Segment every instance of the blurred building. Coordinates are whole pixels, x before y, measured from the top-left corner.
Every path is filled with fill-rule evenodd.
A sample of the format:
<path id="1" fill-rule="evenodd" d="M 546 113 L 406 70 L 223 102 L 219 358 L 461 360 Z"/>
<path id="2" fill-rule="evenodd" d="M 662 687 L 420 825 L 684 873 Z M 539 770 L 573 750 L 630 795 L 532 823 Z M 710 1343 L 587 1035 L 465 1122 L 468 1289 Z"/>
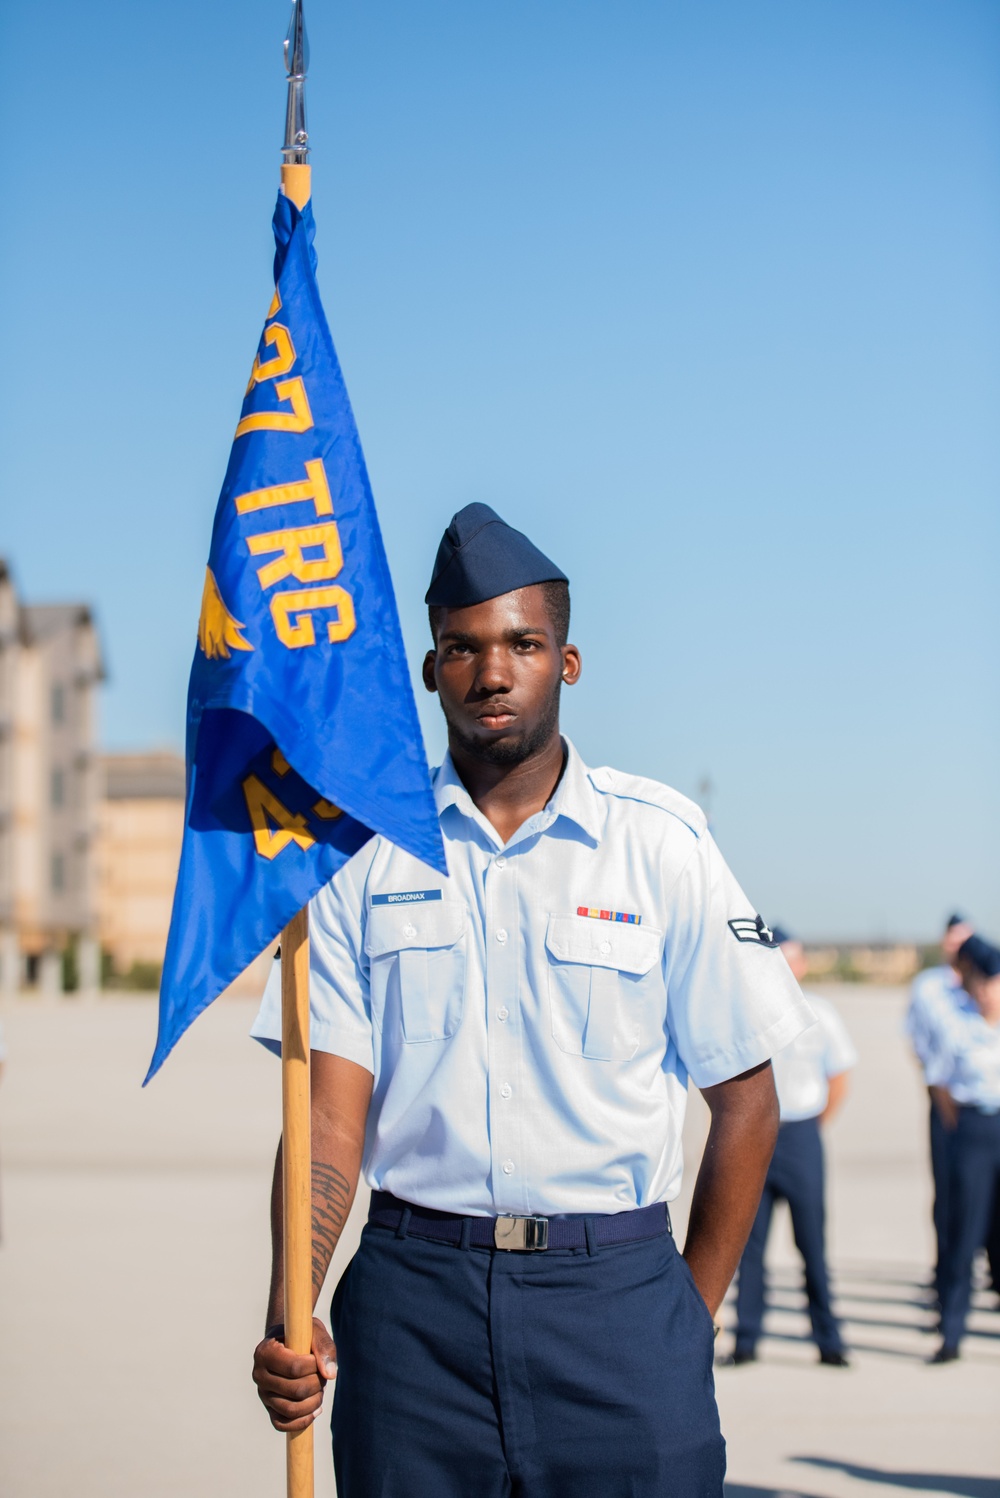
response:
<path id="1" fill-rule="evenodd" d="M 185 767 L 183 758 L 169 750 L 140 753 L 104 754 L 100 761 L 101 794 L 96 847 L 98 926 L 105 967 L 105 982 L 118 988 L 158 989 L 166 945 L 184 826 Z M 257 996 L 262 992 L 273 956 L 274 943 L 233 983 L 230 992 Z"/>
<path id="2" fill-rule="evenodd" d="M 913 943 L 878 943 L 805 946 L 809 979 L 866 983 L 891 986 L 907 983 L 922 966 L 940 959 L 936 948 L 921 948 Z"/>
<path id="3" fill-rule="evenodd" d="M 115 977 L 130 978 L 138 986 L 155 986 L 164 955 L 184 825 L 185 766 L 182 757 L 168 750 L 144 753 L 104 755 L 101 760 L 102 799 L 100 803 L 97 854 L 98 924 L 102 949 Z"/>
<path id="4" fill-rule="evenodd" d="M 183 830 L 185 777 L 184 759 L 170 751 L 102 755 L 97 754 L 97 692 L 106 675 L 93 612 L 86 603 L 26 604 L 19 596 L 8 564 L 0 557 L 0 993 L 31 985 L 53 994 L 69 987 L 95 991 L 105 976 L 121 986 L 157 988 L 165 949 Z M 262 991 L 274 944 L 237 979 L 233 991 L 256 994 Z"/>
<path id="5" fill-rule="evenodd" d="M 97 987 L 100 972 L 95 875 L 95 847 L 99 790 L 96 751 L 96 693 L 104 674 L 99 640 L 91 609 L 84 603 L 28 605 L 19 599 L 8 566 L 0 560 L 0 984 L 7 992 L 27 980 L 49 991 L 61 990 L 66 953 L 71 953 L 80 987 Z"/>

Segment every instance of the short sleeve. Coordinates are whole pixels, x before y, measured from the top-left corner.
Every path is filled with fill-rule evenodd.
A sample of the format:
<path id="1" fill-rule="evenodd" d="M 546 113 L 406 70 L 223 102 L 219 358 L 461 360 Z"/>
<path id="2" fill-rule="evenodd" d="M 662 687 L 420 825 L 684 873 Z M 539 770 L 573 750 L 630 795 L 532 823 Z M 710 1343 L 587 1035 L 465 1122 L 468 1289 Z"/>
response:
<path id="1" fill-rule="evenodd" d="M 919 1062 L 926 1069 L 933 1061 L 937 1038 L 933 1012 L 935 997 L 939 997 L 936 973 L 926 971 L 917 975 L 911 987 L 911 998 L 904 1024 L 904 1028 Z"/>
<path id="2" fill-rule="evenodd" d="M 815 1007 L 824 1038 L 824 1070 L 828 1078 L 836 1076 L 853 1068 L 858 1062 L 857 1051 L 842 1019 L 832 1004 L 815 1005 L 815 1000 L 809 999 Z"/>
<path id="3" fill-rule="evenodd" d="M 310 969 L 310 1048 L 339 1056 L 374 1072 L 373 1041 L 367 961 L 364 955 L 361 919 L 363 881 L 370 856 L 360 866 L 358 854 L 309 902 Z M 251 1035 L 277 1055 L 281 1050 L 281 981 L 279 959 L 274 963 Z"/>
<path id="4" fill-rule="evenodd" d="M 924 1064 L 925 1082 L 928 1087 L 948 1088 L 953 1078 L 955 1069 L 955 1053 L 951 1046 L 942 1041 L 935 1050 L 930 1051 Z"/>
<path id="5" fill-rule="evenodd" d="M 781 952 L 757 929 L 755 912 L 724 861 L 710 834 L 703 834 L 686 863 L 671 893 L 664 958 L 667 993 L 667 1027 L 685 1067 L 698 1088 L 716 1085 L 770 1059 L 816 1022 Z"/>
<path id="6" fill-rule="evenodd" d="M 927 1058 L 924 1064 L 926 1084 L 931 1087 L 949 1088 L 954 1079 L 959 1056 L 965 1044 L 968 1012 L 955 1007 L 950 1013 L 942 1012 L 939 1016 L 933 1039 L 933 1044 L 928 1050 Z"/>

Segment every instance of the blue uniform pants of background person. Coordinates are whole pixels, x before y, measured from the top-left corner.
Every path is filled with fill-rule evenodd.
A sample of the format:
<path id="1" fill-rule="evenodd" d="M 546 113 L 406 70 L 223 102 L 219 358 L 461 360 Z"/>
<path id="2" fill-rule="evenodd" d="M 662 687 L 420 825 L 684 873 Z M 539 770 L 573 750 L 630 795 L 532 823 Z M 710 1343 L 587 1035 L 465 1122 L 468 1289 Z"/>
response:
<path id="1" fill-rule="evenodd" d="M 990 1280 L 993 1290 L 1000 1296 L 1000 1187 L 995 1193 L 992 1219 L 987 1233 L 986 1248 L 989 1264 Z"/>
<path id="2" fill-rule="evenodd" d="M 833 1312 L 825 1257 L 824 1152 L 816 1118 L 781 1123 L 758 1210 L 740 1265 L 738 1282 L 736 1352 L 751 1354 L 761 1334 L 765 1301 L 764 1255 L 774 1204 L 782 1198 L 788 1202 L 795 1242 L 804 1262 L 806 1287 L 813 1337 L 821 1352 L 843 1352 L 843 1346 L 838 1322 Z"/>
<path id="3" fill-rule="evenodd" d="M 726 1456 L 713 1389 L 713 1322 L 670 1233 L 635 1243 L 535 1253 L 453 1246 L 369 1224 L 333 1299 L 333 1325 L 339 1369 L 331 1420 L 339 1498 L 722 1498 Z"/>
<path id="4" fill-rule="evenodd" d="M 977 1249 L 986 1242 L 997 1193 L 1000 1188 L 1000 1113 L 984 1113 L 972 1107 L 961 1107 L 953 1139 L 952 1168 L 949 1194 L 950 1212 L 947 1269 L 943 1296 L 941 1331 L 945 1345 L 957 1348 L 964 1333 L 970 1303 L 973 1263 Z"/>
<path id="5" fill-rule="evenodd" d="M 933 1217 L 936 1245 L 936 1257 L 934 1284 L 937 1300 L 942 1302 L 947 1274 L 948 1234 L 950 1219 L 950 1187 L 954 1138 L 954 1131 L 947 1129 L 932 1101 L 930 1108 L 930 1152 L 934 1191 Z"/>

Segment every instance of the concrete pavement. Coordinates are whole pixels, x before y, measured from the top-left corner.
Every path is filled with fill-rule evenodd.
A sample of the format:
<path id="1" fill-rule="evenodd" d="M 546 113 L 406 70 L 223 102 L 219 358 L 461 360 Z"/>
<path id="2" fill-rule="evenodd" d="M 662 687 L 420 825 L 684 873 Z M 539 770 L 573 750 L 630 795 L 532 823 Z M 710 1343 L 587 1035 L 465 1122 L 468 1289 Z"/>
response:
<path id="1" fill-rule="evenodd" d="M 267 1426 L 248 1377 L 251 1350 L 260 1332 L 268 1266 L 267 1193 L 279 1120 L 278 1065 L 245 1036 L 255 1005 L 242 999 L 221 1000 L 196 1024 L 150 1089 L 139 1091 L 155 1028 L 155 1007 L 148 997 L 109 996 L 94 1000 L 24 998 L 0 1006 L 11 1056 L 0 1089 L 0 1490 L 5 1498 L 168 1498 L 276 1498 L 284 1492 L 283 1443 Z M 718 1394 L 729 1447 L 729 1498 L 871 1498 L 905 1490 L 967 1498 L 1000 1498 L 1000 1319 L 993 1296 L 980 1295 L 963 1361 L 931 1369 L 923 1361 L 934 1346 L 924 1292 L 931 1252 L 924 1096 L 898 1031 L 905 997 L 899 990 L 830 988 L 862 1055 L 852 1097 L 830 1137 L 832 1262 L 855 1366 L 845 1371 L 814 1367 L 795 1254 L 782 1216 L 773 1232 L 774 1307 L 757 1366 L 718 1370 Z M 704 1106 L 696 1098 L 687 1129 L 690 1187 L 705 1125 Z M 328 1444 L 318 1432 L 317 1498 L 335 1498 Z M 333 1277 L 346 1265 L 359 1227 L 356 1212 L 334 1264 Z M 686 1194 L 674 1213 L 682 1236 Z"/>

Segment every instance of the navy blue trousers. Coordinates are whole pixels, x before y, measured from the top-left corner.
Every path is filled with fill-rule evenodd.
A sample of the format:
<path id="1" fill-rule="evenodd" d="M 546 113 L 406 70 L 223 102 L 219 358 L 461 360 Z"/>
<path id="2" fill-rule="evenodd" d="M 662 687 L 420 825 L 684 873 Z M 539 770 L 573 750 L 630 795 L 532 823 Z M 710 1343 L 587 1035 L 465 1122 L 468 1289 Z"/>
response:
<path id="1" fill-rule="evenodd" d="M 759 1207 L 739 1268 L 736 1345 L 739 1352 L 752 1353 L 761 1334 L 765 1303 L 764 1257 L 774 1204 L 783 1199 L 788 1201 L 795 1243 L 804 1261 L 807 1297 L 813 1337 L 822 1352 L 842 1352 L 843 1346 L 838 1322 L 832 1309 L 825 1255 L 825 1171 L 823 1147 L 816 1118 L 781 1124 Z"/>
<path id="2" fill-rule="evenodd" d="M 1000 1187 L 995 1193 L 992 1219 L 987 1233 L 986 1248 L 989 1264 L 990 1279 L 993 1290 L 1000 1295 Z"/>
<path id="3" fill-rule="evenodd" d="M 726 1455 L 713 1391 L 713 1323 L 671 1235 L 634 1243 L 588 1249 L 523 1253 L 450 1246 L 369 1224 L 333 1299 L 333 1326 L 340 1364 L 331 1422 L 339 1498 L 722 1498 Z"/>
<path id="4" fill-rule="evenodd" d="M 942 1301 L 947 1272 L 948 1234 L 950 1218 L 950 1184 L 952 1168 L 954 1133 L 946 1128 L 937 1109 L 932 1102 L 930 1108 L 930 1154 L 934 1189 L 933 1220 L 936 1244 L 936 1261 L 934 1275 L 934 1285 L 938 1302 Z"/>
<path id="5" fill-rule="evenodd" d="M 973 1261 L 978 1248 L 987 1241 L 997 1194 L 1000 1189 L 1000 1114 L 984 1115 L 971 1108 L 962 1107 L 953 1136 L 951 1177 L 949 1191 L 948 1251 L 943 1289 L 941 1330 L 944 1344 L 958 1347 L 964 1332 L 970 1303 Z"/>

